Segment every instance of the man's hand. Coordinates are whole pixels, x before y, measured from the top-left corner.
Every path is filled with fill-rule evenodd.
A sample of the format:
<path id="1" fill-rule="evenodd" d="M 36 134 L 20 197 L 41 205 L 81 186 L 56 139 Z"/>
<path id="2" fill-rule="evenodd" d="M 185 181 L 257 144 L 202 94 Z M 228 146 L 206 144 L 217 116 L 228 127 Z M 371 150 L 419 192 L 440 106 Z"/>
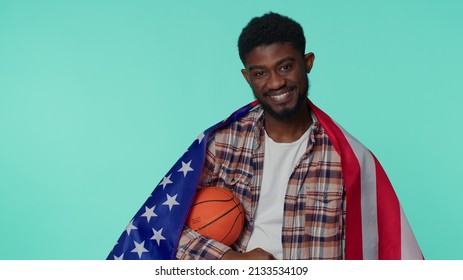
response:
<path id="1" fill-rule="evenodd" d="M 264 250 L 260 248 L 256 248 L 246 253 L 240 253 L 233 250 L 230 250 L 223 255 L 221 259 L 222 260 L 276 260 L 276 258 L 271 254 Z"/>

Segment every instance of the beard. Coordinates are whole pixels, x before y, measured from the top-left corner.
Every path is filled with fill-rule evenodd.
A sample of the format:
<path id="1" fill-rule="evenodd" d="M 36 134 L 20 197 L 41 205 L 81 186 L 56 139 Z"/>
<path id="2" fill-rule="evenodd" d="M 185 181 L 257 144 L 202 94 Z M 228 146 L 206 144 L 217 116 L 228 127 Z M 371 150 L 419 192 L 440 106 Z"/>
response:
<path id="1" fill-rule="evenodd" d="M 257 98 L 255 94 L 254 94 L 260 105 L 263 109 L 265 113 L 267 113 L 273 117 L 274 118 L 281 121 L 286 121 L 290 119 L 302 110 L 306 108 L 307 108 L 307 104 L 308 92 L 310 85 L 308 78 L 307 77 L 307 82 L 305 88 L 301 89 L 304 91 L 305 89 L 305 94 L 300 94 L 298 95 L 298 99 L 296 105 L 292 108 L 287 108 L 280 111 L 275 111 L 270 105 L 265 102 L 263 102 Z"/>

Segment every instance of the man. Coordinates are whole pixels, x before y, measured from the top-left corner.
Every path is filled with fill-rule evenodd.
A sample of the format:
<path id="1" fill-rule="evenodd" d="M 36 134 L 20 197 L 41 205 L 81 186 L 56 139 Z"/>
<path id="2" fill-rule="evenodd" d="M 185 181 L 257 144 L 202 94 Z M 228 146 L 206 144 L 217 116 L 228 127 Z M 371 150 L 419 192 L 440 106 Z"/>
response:
<path id="1" fill-rule="evenodd" d="M 308 100 L 309 81 L 307 75 L 311 71 L 315 57 L 313 53 L 305 53 L 305 39 L 301 25 L 289 18 L 275 13 L 269 13 L 251 20 L 243 30 L 238 41 L 239 54 L 244 65 L 243 76 L 251 88 L 257 101 L 237 111 L 225 122 L 206 131 L 204 141 L 202 136 L 191 146 L 202 145 L 202 158 L 194 158 L 194 162 L 205 162 L 203 166 L 190 166 L 193 156 L 187 155 L 175 165 L 152 194 L 153 199 L 167 197 L 165 202 L 149 199 L 132 220 L 108 258 L 130 258 L 224 259 L 382 259 L 423 258 L 385 173 L 372 154 Z M 213 186 L 230 189 L 241 202 L 245 211 L 245 223 L 243 233 L 231 247 L 204 236 L 181 224 L 187 210 L 177 205 L 191 204 L 187 197 L 181 204 L 176 199 L 178 195 L 193 196 L 197 188 Z M 172 175 L 181 172 L 179 181 L 189 181 L 177 189 L 179 193 L 162 193 L 168 184 L 174 185 Z M 192 170 L 201 170 L 195 178 L 183 179 Z M 183 211 L 180 215 L 171 210 L 176 206 Z M 170 228 L 183 226 L 183 230 Z"/>
<path id="2" fill-rule="evenodd" d="M 195 258 L 199 255 L 190 251 L 206 250 L 205 258 L 230 259 L 318 258 L 325 259 L 342 259 L 342 252 L 344 195 L 340 159 L 323 130 L 312 116 L 307 103 L 309 82 L 307 76 L 311 69 L 315 58 L 313 53 L 305 53 L 305 39 L 301 26 L 289 18 L 273 13 L 252 20 L 243 30 L 238 43 L 240 56 L 245 68 L 241 72 L 261 105 L 234 124 L 217 132 L 210 138 L 201 187 L 212 185 L 231 189 L 242 202 L 246 212 L 245 231 L 232 249 L 198 235 L 187 228 L 182 236 L 177 258 Z"/>
<path id="3" fill-rule="evenodd" d="M 238 120 L 215 132 L 209 139 L 205 165 L 199 186 L 205 187 L 214 185 L 232 190 L 242 203 L 246 213 L 245 229 L 238 241 L 230 247 L 204 237 L 185 226 L 176 256 L 180 259 L 344 259 L 343 243 L 346 221 L 346 192 L 340 154 L 308 105 L 307 99 L 309 84 L 307 74 L 311 71 L 315 57 L 313 53 L 305 53 L 305 38 L 301 26 L 290 18 L 273 13 L 268 13 L 249 22 L 240 35 L 238 43 L 240 57 L 244 65 L 242 73 L 260 105 Z"/>

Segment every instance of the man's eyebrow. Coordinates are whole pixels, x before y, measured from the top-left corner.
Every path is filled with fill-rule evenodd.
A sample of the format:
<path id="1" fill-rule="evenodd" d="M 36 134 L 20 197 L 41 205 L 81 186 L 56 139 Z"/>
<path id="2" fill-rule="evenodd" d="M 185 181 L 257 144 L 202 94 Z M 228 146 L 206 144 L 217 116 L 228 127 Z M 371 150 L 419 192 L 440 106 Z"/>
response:
<path id="1" fill-rule="evenodd" d="M 276 62 L 278 63 L 275 64 L 279 65 L 289 61 L 295 61 L 295 58 L 291 56 L 287 56 L 289 57 L 286 57 Z"/>
<path id="2" fill-rule="evenodd" d="M 265 66 L 257 65 L 253 65 L 249 67 L 248 70 L 249 71 L 251 71 L 257 69 L 263 69 L 264 67 Z"/>
<path id="3" fill-rule="evenodd" d="M 289 61 L 295 61 L 295 58 L 291 56 L 290 56 L 283 58 L 277 61 L 276 64 L 277 65 L 279 65 Z M 248 71 L 251 71 L 257 69 L 261 69 L 265 68 L 264 66 L 260 65 L 253 65 L 248 68 Z"/>

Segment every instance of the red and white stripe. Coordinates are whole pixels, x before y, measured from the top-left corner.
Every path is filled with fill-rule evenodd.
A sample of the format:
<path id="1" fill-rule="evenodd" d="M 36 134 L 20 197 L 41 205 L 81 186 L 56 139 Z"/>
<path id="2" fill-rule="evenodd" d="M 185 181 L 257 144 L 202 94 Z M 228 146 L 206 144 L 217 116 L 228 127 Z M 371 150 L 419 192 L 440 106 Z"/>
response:
<path id="1" fill-rule="evenodd" d="M 345 259 L 423 259 L 422 254 L 392 186 L 386 174 L 378 161 L 371 152 L 327 115 L 309 101 L 312 110 L 340 155 L 346 191 L 346 224 Z"/>

